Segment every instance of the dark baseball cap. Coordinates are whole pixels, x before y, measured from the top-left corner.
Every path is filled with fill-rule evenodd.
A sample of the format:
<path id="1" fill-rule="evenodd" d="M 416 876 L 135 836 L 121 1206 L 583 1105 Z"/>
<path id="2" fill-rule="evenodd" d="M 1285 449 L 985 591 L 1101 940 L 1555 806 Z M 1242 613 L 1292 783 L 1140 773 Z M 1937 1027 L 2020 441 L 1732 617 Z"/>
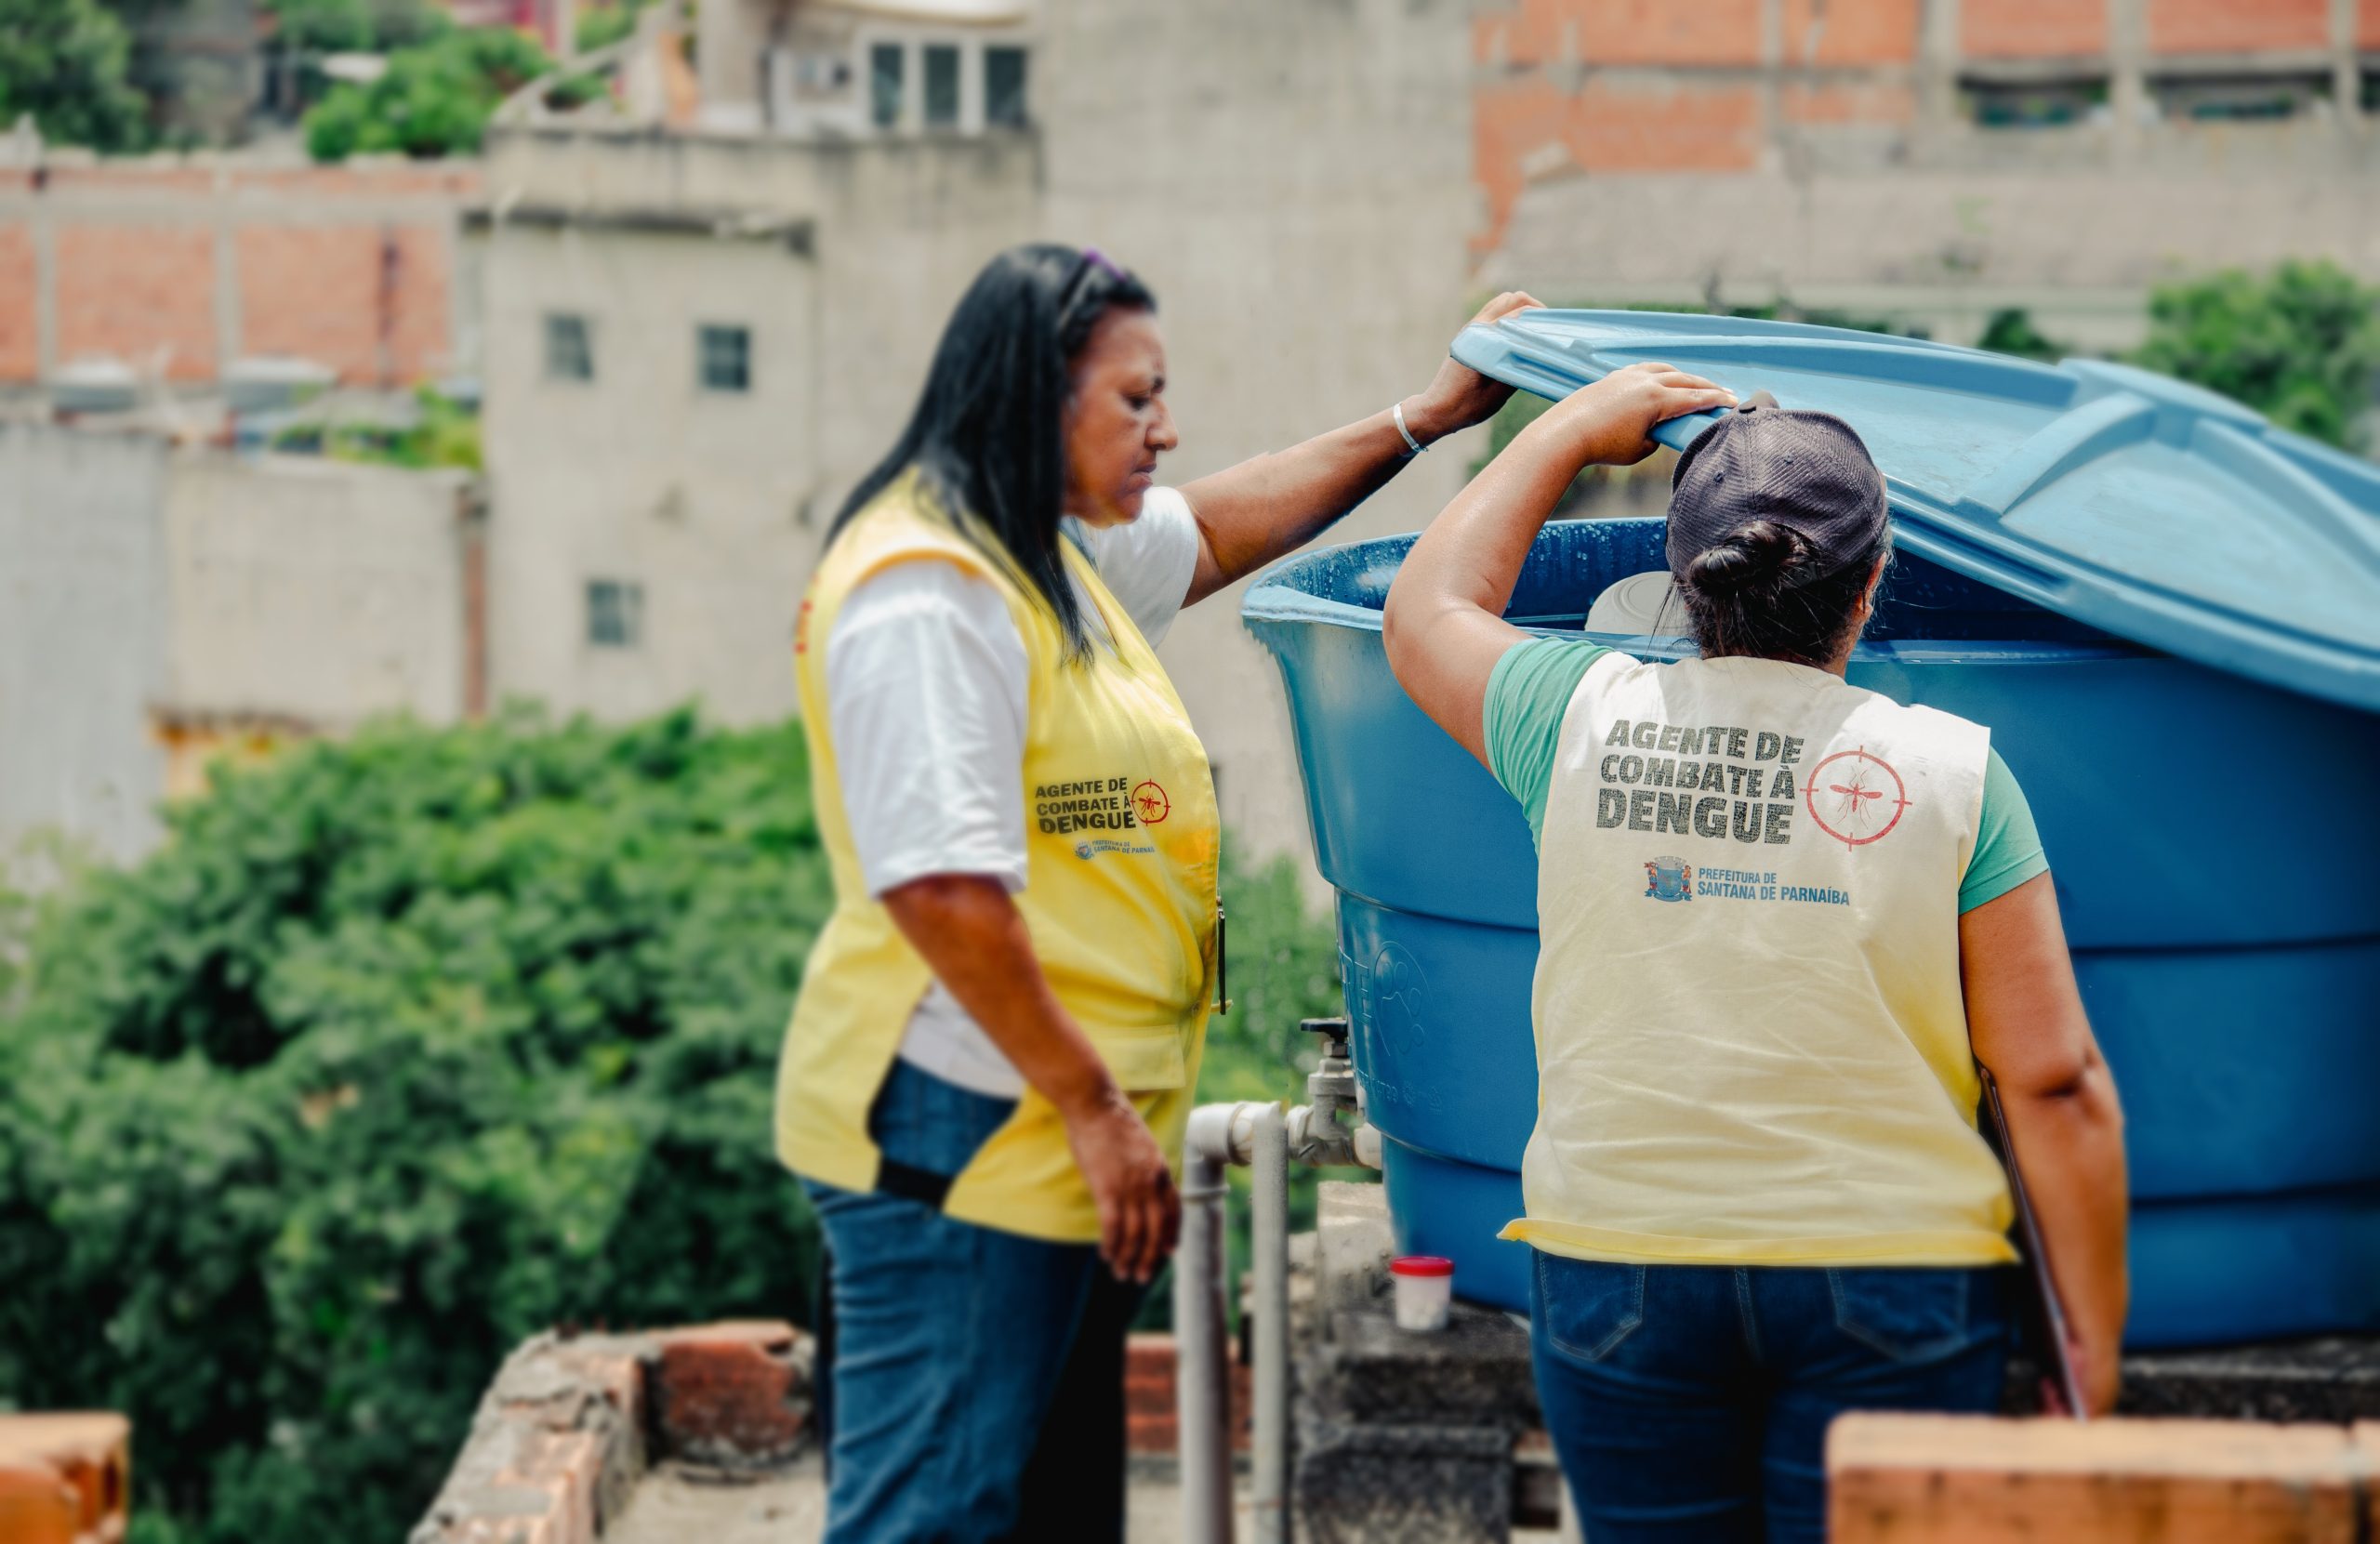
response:
<path id="1" fill-rule="evenodd" d="M 1794 530 L 1809 543 L 1817 558 L 1799 582 L 1816 580 L 1872 555 L 1884 536 L 1889 519 L 1884 480 L 1859 436 L 1843 419 L 1823 412 L 1782 409 L 1769 393 L 1758 390 L 1687 444 L 1673 472 L 1666 551 L 1671 571 L 1681 574 L 1695 559 L 1749 521 L 1764 519 Z"/>

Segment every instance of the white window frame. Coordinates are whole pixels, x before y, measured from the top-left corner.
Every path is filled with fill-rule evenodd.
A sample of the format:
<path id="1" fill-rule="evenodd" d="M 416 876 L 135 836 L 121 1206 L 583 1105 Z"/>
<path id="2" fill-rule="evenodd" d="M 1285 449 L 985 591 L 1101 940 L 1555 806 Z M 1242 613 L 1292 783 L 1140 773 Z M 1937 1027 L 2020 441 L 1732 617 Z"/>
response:
<path id="1" fill-rule="evenodd" d="M 1042 52 L 1037 33 L 1025 28 L 998 28 L 982 32 L 880 26 L 861 27 L 853 38 L 857 73 L 863 84 L 859 122 L 866 133 L 878 136 L 983 138 L 987 132 L 984 52 L 992 46 L 1022 48 L 1026 56 L 1026 122 L 1033 124 L 1038 57 Z M 959 51 L 959 113 L 955 124 L 928 125 L 925 119 L 925 49 L 930 46 L 956 47 Z M 903 53 L 904 86 L 901 114 L 892 125 L 878 125 L 874 121 L 871 76 L 874 49 L 879 46 L 898 47 Z M 1002 125 L 999 132 L 1015 133 L 1017 129 Z"/>

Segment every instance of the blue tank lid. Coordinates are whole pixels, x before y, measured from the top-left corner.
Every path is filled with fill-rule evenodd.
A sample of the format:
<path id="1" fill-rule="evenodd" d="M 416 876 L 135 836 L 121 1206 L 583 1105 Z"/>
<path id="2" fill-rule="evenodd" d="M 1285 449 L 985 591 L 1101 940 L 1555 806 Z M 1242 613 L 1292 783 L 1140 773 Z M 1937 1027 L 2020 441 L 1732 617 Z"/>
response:
<path id="1" fill-rule="evenodd" d="M 1453 356 L 1493 378 L 1554 399 L 1638 361 L 1666 362 L 1744 394 L 1766 389 L 1783 407 L 1827 410 L 1854 425 L 1885 475 L 1897 544 L 2001 589 L 2118 636 L 2229 672 L 2369 710 L 2380 710 L 2380 468 L 2271 427 L 2254 411 L 2208 391 L 2136 368 L 2081 359 L 2051 366 L 1940 343 L 1805 324 L 1672 313 L 1543 310 L 1464 330 Z M 1700 414 L 1664 424 L 1655 437 L 1681 448 L 1712 420 Z"/>

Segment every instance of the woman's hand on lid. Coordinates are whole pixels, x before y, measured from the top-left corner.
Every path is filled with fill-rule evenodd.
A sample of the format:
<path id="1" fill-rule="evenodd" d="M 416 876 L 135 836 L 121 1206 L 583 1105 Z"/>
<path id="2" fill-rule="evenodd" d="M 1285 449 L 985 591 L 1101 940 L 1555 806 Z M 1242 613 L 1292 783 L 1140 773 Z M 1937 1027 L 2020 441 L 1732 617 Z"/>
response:
<path id="1" fill-rule="evenodd" d="M 1576 465 L 1630 465 L 1647 457 L 1658 447 L 1650 433 L 1659 423 L 1688 414 L 1734 406 L 1738 401 L 1733 391 L 1664 363 L 1644 363 L 1620 369 L 1567 396 L 1523 431 L 1525 436 L 1554 441 Z"/>
<path id="2" fill-rule="evenodd" d="M 1406 402 L 1407 425 L 1424 444 L 1491 417 L 1512 395 L 1514 388 L 1492 379 L 1449 357 L 1441 363 L 1429 387 Z M 1540 308 L 1542 303 L 1524 292 L 1506 292 L 1490 300 L 1466 325 L 1487 324 L 1527 309 Z"/>
<path id="3" fill-rule="evenodd" d="M 1178 1242 L 1181 1216 L 1179 1196 L 1165 1156 L 1144 1121 L 1123 1094 L 1111 1087 L 1079 1109 L 1064 1113 L 1069 1144 L 1095 1201 L 1101 1226 L 1101 1256 L 1117 1278 L 1145 1285 L 1157 1273 Z"/>

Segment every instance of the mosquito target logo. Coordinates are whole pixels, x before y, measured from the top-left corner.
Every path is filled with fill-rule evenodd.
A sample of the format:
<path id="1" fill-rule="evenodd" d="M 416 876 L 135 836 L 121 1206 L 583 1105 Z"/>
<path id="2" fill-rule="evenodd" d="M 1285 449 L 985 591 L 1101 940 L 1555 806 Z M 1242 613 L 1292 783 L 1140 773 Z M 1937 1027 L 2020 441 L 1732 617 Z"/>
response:
<path id="1" fill-rule="evenodd" d="M 1804 785 L 1805 805 L 1812 820 L 1826 835 L 1852 848 L 1874 842 L 1892 831 L 1910 804 L 1902 780 L 1890 764 L 1862 747 L 1825 757 L 1811 769 Z"/>

